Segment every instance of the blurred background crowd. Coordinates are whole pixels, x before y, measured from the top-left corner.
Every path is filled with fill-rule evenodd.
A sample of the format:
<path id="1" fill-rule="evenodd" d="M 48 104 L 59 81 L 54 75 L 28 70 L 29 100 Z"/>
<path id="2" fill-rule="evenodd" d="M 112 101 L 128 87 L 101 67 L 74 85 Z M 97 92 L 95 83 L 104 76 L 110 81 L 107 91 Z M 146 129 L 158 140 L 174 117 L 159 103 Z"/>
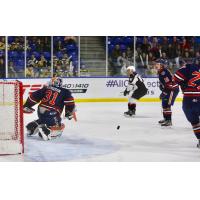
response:
<path id="1" fill-rule="evenodd" d="M 54 75 L 63 77 L 90 76 L 126 76 L 126 67 L 130 65 L 135 65 L 137 71 L 141 76 L 154 77 L 157 75 L 153 65 L 154 59 L 161 58 L 167 60 L 169 69 L 173 72 L 179 68 L 183 62 L 188 63 L 194 63 L 199 64 L 200 56 L 200 36 L 136 36 L 110 36 L 106 37 L 102 36 L 52 36 L 26 36 L 28 37 L 20 36 L 0 36 L 0 78 L 39 78 L 50 77 Z"/>

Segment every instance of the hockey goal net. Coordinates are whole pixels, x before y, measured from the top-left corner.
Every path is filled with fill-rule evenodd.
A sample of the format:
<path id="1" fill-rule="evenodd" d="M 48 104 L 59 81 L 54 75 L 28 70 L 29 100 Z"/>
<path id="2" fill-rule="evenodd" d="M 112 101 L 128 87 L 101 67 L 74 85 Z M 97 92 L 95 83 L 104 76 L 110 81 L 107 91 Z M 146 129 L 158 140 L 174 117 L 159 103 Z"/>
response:
<path id="1" fill-rule="evenodd" d="M 0 130 L 0 155 L 19 154 L 23 153 L 24 151 L 24 147 L 23 126 L 23 88 L 22 83 L 18 81 L 1 81 L 0 79 L 0 125 L 1 123 Z"/>

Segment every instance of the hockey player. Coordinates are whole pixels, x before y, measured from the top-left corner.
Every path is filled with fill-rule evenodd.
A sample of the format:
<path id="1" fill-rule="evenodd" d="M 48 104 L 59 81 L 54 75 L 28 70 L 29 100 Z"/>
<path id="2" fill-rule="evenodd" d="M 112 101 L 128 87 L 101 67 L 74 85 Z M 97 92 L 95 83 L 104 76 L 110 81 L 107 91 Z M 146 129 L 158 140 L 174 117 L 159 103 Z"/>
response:
<path id="1" fill-rule="evenodd" d="M 177 84 L 179 84 L 183 93 L 183 103 L 182 107 L 184 112 L 187 119 L 191 124 L 193 128 L 194 133 L 198 141 L 197 147 L 200 148 L 200 118 L 199 120 L 200 114 L 200 65 L 194 64 L 186 64 L 186 65 L 177 70 L 174 76 L 174 79 Z"/>
<path id="2" fill-rule="evenodd" d="M 127 117 L 132 117 L 135 115 L 136 111 L 136 100 L 138 100 L 145 95 L 146 95 L 148 90 L 147 89 L 144 83 L 142 78 L 137 74 L 134 66 L 131 66 L 127 67 L 127 74 L 129 78 L 128 85 L 125 90 L 124 92 L 124 96 L 127 96 L 128 94 L 128 111 L 123 113 Z"/>
<path id="3" fill-rule="evenodd" d="M 53 77 L 48 85 L 43 87 L 43 88 L 36 91 L 31 94 L 24 105 L 24 113 L 30 113 L 34 112 L 33 106 L 39 103 L 37 112 L 38 116 L 38 120 L 31 121 L 26 127 L 28 132 L 27 135 L 30 136 L 37 134 L 45 140 L 49 140 L 57 137 L 61 135 L 65 125 L 61 123 L 61 115 L 64 108 L 65 110 L 65 117 L 70 120 L 73 118 L 73 114 L 75 107 L 74 99 L 72 96 L 70 91 L 62 87 L 62 79 L 58 77 Z"/>
<path id="4" fill-rule="evenodd" d="M 159 59 L 155 61 L 155 67 L 157 71 L 159 79 L 160 86 L 159 87 L 161 91 L 160 98 L 162 102 L 163 118 L 163 119 L 158 122 L 161 126 L 171 126 L 172 124 L 172 113 L 171 106 L 173 105 L 176 98 L 179 92 L 179 87 L 177 83 L 176 85 L 174 81 L 173 80 L 173 76 L 169 70 L 167 69 L 167 65 L 166 60 L 160 59 Z"/>

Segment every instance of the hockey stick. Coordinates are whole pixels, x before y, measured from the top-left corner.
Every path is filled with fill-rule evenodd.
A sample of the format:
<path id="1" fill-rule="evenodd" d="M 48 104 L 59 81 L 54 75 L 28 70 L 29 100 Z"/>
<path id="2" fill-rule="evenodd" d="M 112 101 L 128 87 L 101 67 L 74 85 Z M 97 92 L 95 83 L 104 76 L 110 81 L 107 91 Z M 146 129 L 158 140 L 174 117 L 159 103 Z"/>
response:
<path id="1" fill-rule="evenodd" d="M 73 118 L 76 123 L 77 121 L 76 112 L 73 112 Z"/>

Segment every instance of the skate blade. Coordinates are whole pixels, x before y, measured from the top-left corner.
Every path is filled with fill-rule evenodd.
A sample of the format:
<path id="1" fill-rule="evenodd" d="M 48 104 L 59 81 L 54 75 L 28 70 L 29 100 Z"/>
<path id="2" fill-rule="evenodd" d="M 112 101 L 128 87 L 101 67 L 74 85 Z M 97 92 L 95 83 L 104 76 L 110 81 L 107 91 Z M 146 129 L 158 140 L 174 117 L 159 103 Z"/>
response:
<path id="1" fill-rule="evenodd" d="M 127 118 L 134 118 L 135 116 L 136 115 L 129 116 L 131 115 L 125 115 L 125 114 L 123 115 Z"/>

